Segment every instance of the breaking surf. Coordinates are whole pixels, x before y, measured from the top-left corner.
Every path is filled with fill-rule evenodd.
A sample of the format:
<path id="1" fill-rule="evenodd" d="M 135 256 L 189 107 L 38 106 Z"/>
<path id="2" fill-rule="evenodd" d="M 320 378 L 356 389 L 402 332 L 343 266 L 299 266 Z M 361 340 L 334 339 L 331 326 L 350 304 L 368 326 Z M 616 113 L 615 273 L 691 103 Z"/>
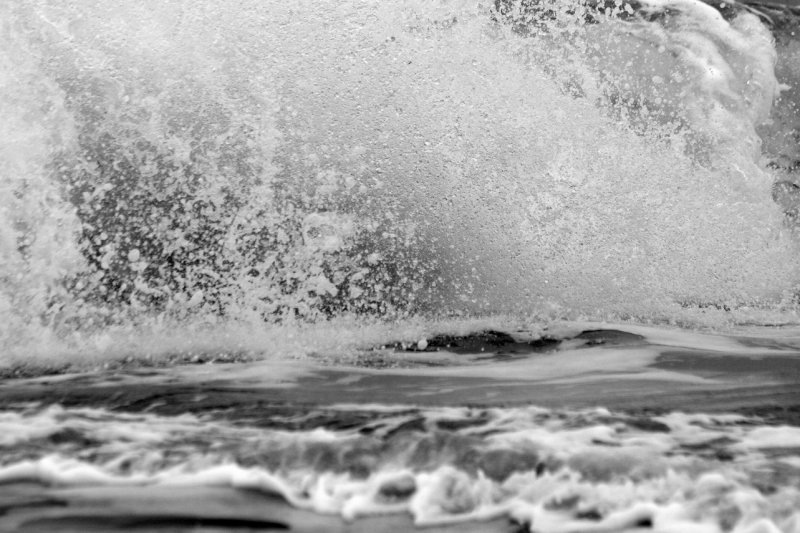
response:
<path id="1" fill-rule="evenodd" d="M 741 6 L 721 11 L 698 1 L 636 3 L 606 8 L 593 3 L 497 2 L 331 4 L 239 3 L 230 9 L 216 3 L 118 6 L 88 0 L 67 5 L 43 1 L 4 4 L 3 161 L 3 345 L 6 352 L 84 350 L 119 328 L 143 331 L 208 329 L 219 323 L 279 324 L 354 315 L 391 318 L 510 313 L 554 319 L 639 320 L 723 328 L 731 319 L 702 316 L 708 308 L 780 316 L 732 319 L 796 323 L 797 254 L 794 227 L 796 140 L 796 42 L 788 29 L 776 42 L 758 15 Z"/>
<path id="2" fill-rule="evenodd" d="M 800 44 L 796 3 L 708 4 L 694 0 L 627 2 L 562 1 L 236 2 L 60 2 L 38 0 L 0 4 L 0 371 L 0 530 L 222 530 L 367 531 L 429 527 L 433 531 L 679 531 L 755 533 L 800 531 L 798 480 L 798 214 L 800 203 Z"/>
<path id="3" fill-rule="evenodd" d="M 359 531 L 371 528 L 400 531 L 423 527 L 438 531 L 797 531 L 800 432 L 799 333 L 756 337 L 753 331 L 738 337 L 634 326 L 586 330 L 587 324 L 554 324 L 541 333 L 488 331 L 470 335 L 447 335 L 364 348 L 359 356 L 242 363 L 122 367 L 7 381 L 0 386 L 1 434 L 0 498 L 5 512 L 0 523 L 6 530 L 226 530 Z"/>
<path id="4" fill-rule="evenodd" d="M 159 522 L 187 530 L 204 525 L 232 529 L 308 531 L 308 516 L 275 511 L 276 501 L 347 521 L 329 520 L 330 528 L 372 516 L 410 515 L 416 527 L 480 522 L 488 530 L 510 531 L 512 527 L 534 531 L 797 531 L 797 515 L 800 432 L 796 426 L 769 424 L 756 416 L 671 413 L 641 417 L 604 410 L 551 410 L 540 408 L 421 408 L 409 406 L 334 405 L 278 416 L 268 409 L 250 412 L 254 418 L 208 409 L 201 415 L 161 416 L 145 412 L 130 414 L 90 408 L 30 407 L 2 415 L 4 467 L 0 468 L 5 531 L 56 529 L 157 530 Z M 186 518 L 185 504 L 165 507 L 142 500 L 143 488 L 176 503 L 183 497 L 200 499 Z M 239 504 L 204 510 L 209 493 L 211 503 L 238 499 Z"/>

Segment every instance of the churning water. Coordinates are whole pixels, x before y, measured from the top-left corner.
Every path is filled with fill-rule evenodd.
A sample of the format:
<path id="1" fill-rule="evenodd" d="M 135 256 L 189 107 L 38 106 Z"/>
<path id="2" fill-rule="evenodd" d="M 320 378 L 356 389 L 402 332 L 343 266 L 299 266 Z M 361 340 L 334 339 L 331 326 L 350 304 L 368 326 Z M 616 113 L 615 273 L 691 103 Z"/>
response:
<path id="1" fill-rule="evenodd" d="M 392 529 L 390 516 L 412 516 L 417 525 L 444 525 L 482 519 L 487 530 L 746 533 L 800 532 L 800 434 L 793 416 L 710 415 L 598 409 L 552 409 L 364 405 L 363 400 L 447 398 L 458 405 L 487 400 L 536 389 L 588 395 L 617 388 L 659 398 L 724 390 L 729 396 L 767 384 L 793 397 L 798 339 L 778 339 L 773 324 L 797 325 L 800 288 L 800 41 L 796 0 L 751 7 L 686 0 L 607 1 L 583 0 L 140 0 L 6 0 L 0 4 L 0 366 L 3 376 L 59 370 L 113 369 L 57 378 L 0 382 L 0 530 L 194 530 L 200 515 L 213 530 L 333 530 L 318 515 L 384 516 L 375 529 Z M 712 336 L 644 328 L 641 323 L 713 329 L 756 325 L 754 337 Z M 619 331 L 554 332 L 564 320 L 627 322 Z M 278 402 L 282 388 L 318 404 L 310 411 Z M 259 359 L 246 365 L 176 367 L 172 362 Z M 494 341 L 510 353 L 480 353 Z"/>
<path id="2" fill-rule="evenodd" d="M 797 203 L 790 169 L 797 159 L 797 44 L 786 30 L 779 57 L 771 33 L 757 14 L 728 6 L 726 19 L 705 3 L 686 1 L 601 6 L 582 2 L 152 2 L 36 1 L 0 5 L 0 74 L 2 203 L 0 207 L 0 339 L 7 353 L 93 348 L 109 330 L 238 323 L 259 324 L 318 321 L 342 316 L 391 317 L 516 313 L 551 318 L 633 319 L 698 324 L 703 313 L 744 314 L 738 320 L 795 321 L 798 252 L 790 217 Z"/>

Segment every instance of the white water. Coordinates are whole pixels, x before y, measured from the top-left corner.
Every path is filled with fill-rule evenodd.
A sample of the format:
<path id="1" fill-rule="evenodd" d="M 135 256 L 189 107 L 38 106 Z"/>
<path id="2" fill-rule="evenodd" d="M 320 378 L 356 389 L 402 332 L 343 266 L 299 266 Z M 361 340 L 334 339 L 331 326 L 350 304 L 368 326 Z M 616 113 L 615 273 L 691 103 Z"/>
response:
<path id="1" fill-rule="evenodd" d="M 745 355 L 795 354 L 766 324 L 797 324 L 798 276 L 796 170 L 800 73 L 797 42 L 776 44 L 756 16 L 744 13 L 730 21 L 700 2 L 650 0 L 625 20 L 576 2 L 546 2 L 510 21 L 477 1 L 205 1 L 9 0 L 0 8 L 0 364 L 101 364 L 106 357 L 143 359 L 181 354 L 244 354 L 268 359 L 267 364 L 183 367 L 175 374 L 200 383 L 222 377 L 287 388 L 310 364 L 274 360 L 315 357 L 343 365 L 371 354 L 407 364 L 450 363 L 428 369 L 363 370 L 401 375 L 545 379 L 575 387 L 607 379 L 610 388 L 646 376 L 673 385 L 716 379 L 649 368 L 657 356 L 674 349 Z M 668 414 L 646 419 L 598 410 L 558 412 L 534 408 L 477 410 L 351 405 L 332 407 L 335 422 L 360 409 L 370 414 L 349 430 L 314 429 L 303 415 L 230 421 L 228 412 L 176 417 L 18 405 L 0 415 L 0 484 L 33 483 L 68 493 L 72 488 L 229 486 L 277 493 L 297 507 L 351 518 L 379 513 L 409 513 L 420 526 L 504 516 L 549 532 L 639 530 L 755 533 L 800 531 L 798 429 L 742 416 Z M 369 350 L 388 342 L 424 343 L 439 332 L 460 335 L 487 328 L 558 337 L 624 319 L 619 329 L 644 335 L 646 346 L 561 351 L 522 361 L 465 365 L 453 355 Z M 643 328 L 641 322 L 717 329 L 755 325 L 756 348 L 731 337 Z M 586 324 L 545 325 L 563 318 L 594 321 Z"/>
<path id="2" fill-rule="evenodd" d="M 279 495 L 294 506 L 351 519 L 372 515 L 409 513 L 420 527 L 506 516 L 528 525 L 532 531 L 563 532 L 609 531 L 700 532 L 796 532 L 800 526 L 798 510 L 800 465 L 794 452 L 800 444 L 800 428 L 764 425 L 762 420 L 735 415 L 690 415 L 675 413 L 647 420 L 611 413 L 605 410 L 555 411 L 540 409 L 441 409 L 418 412 L 406 406 L 376 410 L 370 420 L 349 430 L 282 431 L 190 416 L 166 417 L 144 414 L 116 414 L 96 409 L 49 409 L 0 414 L 4 455 L 0 470 L 0 483 L 31 482 L 58 489 L 86 486 L 170 487 L 174 493 L 200 486 L 220 486 Z M 402 429 L 414 420 L 423 421 L 421 429 Z M 462 429 L 447 429 L 462 422 Z M 345 413 L 354 406 L 340 406 Z"/>
<path id="3" fill-rule="evenodd" d="M 511 313 L 544 321 L 555 318 L 628 319 L 720 327 L 733 321 L 796 322 L 797 243 L 771 188 L 779 174 L 767 168 L 758 132 L 769 124 L 779 86 L 774 73 L 776 54 L 769 32 L 754 15 L 742 14 L 729 23 L 710 7 L 694 1 L 650 2 L 639 10 L 654 22 L 599 16 L 600 23 L 586 23 L 584 4 L 555 3 L 551 14 L 531 13 L 526 36 L 517 33 L 488 6 L 473 2 L 140 2 L 135 5 L 85 0 L 70 3 L 9 1 L 0 6 L 0 111 L 4 117 L 0 132 L 0 343 L 9 355 L 101 351 L 121 339 L 185 330 L 266 328 L 281 340 L 287 332 L 271 323 L 345 316 L 411 317 L 457 313 Z"/>

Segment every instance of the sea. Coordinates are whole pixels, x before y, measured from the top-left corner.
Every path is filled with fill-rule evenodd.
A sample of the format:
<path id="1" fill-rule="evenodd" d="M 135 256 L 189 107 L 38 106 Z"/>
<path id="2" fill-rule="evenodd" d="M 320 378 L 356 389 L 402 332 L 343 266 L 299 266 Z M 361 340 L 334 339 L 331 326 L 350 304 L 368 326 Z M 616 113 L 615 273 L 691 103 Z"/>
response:
<path id="1" fill-rule="evenodd" d="M 293 0 L 4 0 L 0 13 L 0 531 L 295 532 L 800 533 L 800 0 Z"/>

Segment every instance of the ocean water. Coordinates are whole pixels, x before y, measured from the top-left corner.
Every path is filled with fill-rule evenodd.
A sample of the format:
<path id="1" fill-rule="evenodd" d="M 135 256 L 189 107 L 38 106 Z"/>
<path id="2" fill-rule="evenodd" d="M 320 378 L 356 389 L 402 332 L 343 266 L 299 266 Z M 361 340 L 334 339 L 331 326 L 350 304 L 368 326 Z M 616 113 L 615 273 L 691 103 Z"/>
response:
<path id="1" fill-rule="evenodd" d="M 2 343 L 13 354 L 91 349 L 91 343 L 117 329 L 181 328 L 218 323 L 271 325 L 352 317 L 480 316 L 503 313 L 541 316 L 545 319 L 622 319 L 718 327 L 739 321 L 794 322 L 798 272 L 793 220 L 795 205 L 797 44 L 787 29 L 779 55 L 769 29 L 747 9 L 727 20 L 715 9 L 701 2 L 647 3 L 605 15 L 582 2 L 523 5 L 459 2 L 371 4 L 159 3 L 132 6 L 87 2 L 8 2 L 3 8 L 3 93 Z M 721 317 L 697 317 L 721 309 Z"/>
<path id="2" fill-rule="evenodd" d="M 4 374 L 0 480 L 9 509 L 77 494 L 77 487 L 247 487 L 322 516 L 411 515 L 418 526 L 507 518 L 533 531 L 799 531 L 796 420 L 742 411 L 733 391 L 792 384 L 800 294 L 800 28 L 797 2 L 711 5 L 695 0 L 620 2 L 497 0 L 278 2 L 273 0 L 140 2 L 13 0 L 0 4 L 0 368 Z M 324 422 L 306 424 L 298 402 L 293 413 L 238 419 L 228 411 L 148 413 L 72 395 L 83 386 L 131 380 L 143 391 L 174 371 L 175 384 L 196 383 L 190 363 L 209 363 L 203 382 L 246 380 L 251 369 L 272 388 L 297 387 L 294 377 L 328 367 L 347 374 L 328 396 L 294 398 L 329 407 Z M 420 395 L 432 380 L 508 380 L 521 371 L 553 388 L 553 396 L 528 394 L 497 387 L 486 397 L 459 393 L 436 401 L 378 394 L 373 406 L 353 387 L 368 371 L 401 377 Z M 725 390 L 733 415 L 663 397 L 667 407 L 659 413 L 643 392 L 647 379 L 676 391 Z M 773 362 L 751 382 L 722 354 Z M 13 379 L 56 374 L 79 376 L 55 396 L 38 381 Z M 214 522 L 208 527 L 269 529 L 263 522 Z M 345 428 L 329 421 L 349 412 L 366 413 Z M 54 524 L 27 520 L 12 527 L 47 530 Z M 628 332 L 621 337 L 607 332 L 593 349 L 591 330 Z M 687 352 L 712 365 L 688 370 Z M 28 499 L 25 483 L 45 487 Z M 356 449 L 366 463 L 349 463 Z M 634 401 L 620 403 L 627 386 Z"/>

